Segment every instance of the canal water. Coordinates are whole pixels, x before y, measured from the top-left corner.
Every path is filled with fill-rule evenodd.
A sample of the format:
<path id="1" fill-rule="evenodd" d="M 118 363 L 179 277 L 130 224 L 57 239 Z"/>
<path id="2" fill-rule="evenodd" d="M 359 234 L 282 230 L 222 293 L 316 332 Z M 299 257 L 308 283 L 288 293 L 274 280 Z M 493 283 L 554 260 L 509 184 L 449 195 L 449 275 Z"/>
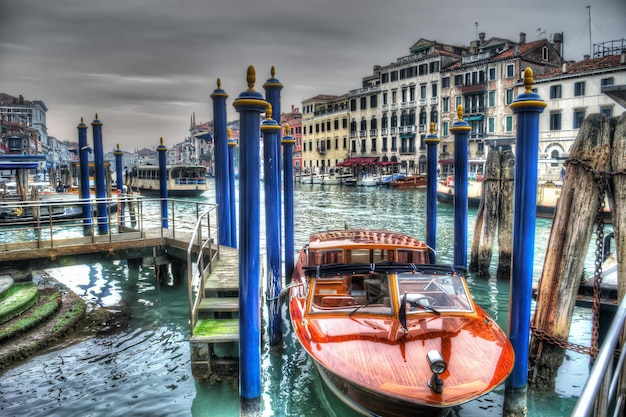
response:
<path id="1" fill-rule="evenodd" d="M 240 405 L 237 382 L 199 383 L 191 375 L 186 283 L 157 285 L 153 268 L 131 267 L 124 260 L 96 264 L 51 269 L 35 274 L 42 280 L 48 273 L 85 299 L 90 307 L 90 324 L 79 331 L 71 342 L 64 342 L 0 372 L 0 416 L 240 416 Z M 296 252 L 305 243 L 309 233 L 336 228 L 386 228 L 425 239 L 425 191 L 381 188 L 304 185 L 297 184 L 294 191 Z M 259 416 L 352 416 L 338 400 L 325 390 L 312 364 L 301 349 L 291 329 L 286 304 L 283 309 L 284 345 L 270 349 L 265 340 L 262 351 L 262 395 Z M 570 414 L 588 374 L 588 357 L 568 351 L 556 381 L 556 390 L 552 393 L 528 392 L 528 416 L 565 416 Z M 469 278 L 473 298 L 506 329 L 509 297 L 509 280 Z M 482 398 L 454 408 L 450 415 L 460 417 L 501 416 L 504 385 Z M 437 231 L 438 262 L 451 262 L 453 257 L 453 212 L 451 206 L 440 204 L 438 208 Z M 575 308 L 570 340 L 583 344 L 589 344 L 591 325 L 590 310 Z M 550 230 L 551 220 L 537 219 L 534 277 L 539 278 Z M 587 259 L 587 273 L 593 274 L 593 247 Z M 474 223 L 475 210 L 469 209 L 470 242 Z M 214 196 L 207 195 L 207 202 L 214 202 Z M 497 256 L 492 265 L 495 272 Z"/>

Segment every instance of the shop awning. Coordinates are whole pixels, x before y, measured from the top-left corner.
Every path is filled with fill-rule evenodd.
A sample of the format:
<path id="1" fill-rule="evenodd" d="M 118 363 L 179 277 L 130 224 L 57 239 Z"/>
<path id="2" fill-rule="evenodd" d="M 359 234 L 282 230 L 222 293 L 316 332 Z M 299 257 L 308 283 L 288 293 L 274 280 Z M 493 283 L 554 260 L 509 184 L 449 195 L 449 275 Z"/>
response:
<path id="1" fill-rule="evenodd" d="M 338 163 L 337 166 L 351 167 L 352 166 L 361 166 L 375 164 L 378 158 L 379 157 L 363 157 L 361 158 L 347 158 L 342 162 Z"/>

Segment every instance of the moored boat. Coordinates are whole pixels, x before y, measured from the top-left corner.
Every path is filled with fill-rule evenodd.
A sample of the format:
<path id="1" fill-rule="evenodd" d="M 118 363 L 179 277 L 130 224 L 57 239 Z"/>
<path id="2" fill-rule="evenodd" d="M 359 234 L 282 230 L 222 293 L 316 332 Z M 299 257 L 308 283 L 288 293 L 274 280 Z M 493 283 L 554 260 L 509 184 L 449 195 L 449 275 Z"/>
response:
<path id="1" fill-rule="evenodd" d="M 364 187 L 374 186 L 378 185 L 380 181 L 380 176 L 376 175 L 362 175 L 361 177 L 357 179 L 356 184 L 358 186 L 366 186 Z"/>
<path id="2" fill-rule="evenodd" d="M 405 235 L 384 230 L 333 230 L 313 234 L 300 253 L 292 279 L 290 294 L 290 313 L 294 332 L 332 391 L 348 404 L 369 415 L 392 416 L 446 416 L 453 406 L 472 400 L 489 392 L 501 384 L 512 370 L 514 358 L 513 349 L 504 332 L 473 300 L 466 283 L 464 268 L 429 264 L 429 248 L 423 242 Z"/>
<path id="3" fill-rule="evenodd" d="M 209 189 L 207 178 L 207 168 L 202 165 L 169 165 L 166 167 L 167 175 L 167 189 L 169 197 L 194 197 L 203 193 Z M 138 190 L 143 194 L 160 194 L 160 169 L 158 165 L 136 165 L 129 174 L 130 179 L 126 181 L 132 188 Z"/>
<path id="4" fill-rule="evenodd" d="M 427 185 L 427 179 L 425 175 L 409 175 L 411 176 L 406 176 L 402 178 L 399 178 L 389 183 L 390 188 L 425 188 Z"/>

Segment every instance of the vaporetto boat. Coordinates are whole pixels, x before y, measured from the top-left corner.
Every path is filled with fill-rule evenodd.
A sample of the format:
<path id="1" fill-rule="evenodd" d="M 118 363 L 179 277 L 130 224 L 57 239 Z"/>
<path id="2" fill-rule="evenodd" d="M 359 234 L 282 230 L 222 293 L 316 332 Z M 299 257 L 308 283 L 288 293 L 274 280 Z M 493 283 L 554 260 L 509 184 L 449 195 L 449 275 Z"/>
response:
<path id="1" fill-rule="evenodd" d="M 183 165 L 170 165 L 166 166 L 167 177 L 166 181 L 168 196 L 175 197 L 192 197 L 200 195 L 209 189 L 207 178 L 207 168 L 202 165 L 194 165 L 187 164 Z M 131 188 L 139 191 L 143 194 L 160 194 L 160 170 L 158 165 L 138 165 L 133 167 L 129 174 L 129 178 L 125 180 Z"/>

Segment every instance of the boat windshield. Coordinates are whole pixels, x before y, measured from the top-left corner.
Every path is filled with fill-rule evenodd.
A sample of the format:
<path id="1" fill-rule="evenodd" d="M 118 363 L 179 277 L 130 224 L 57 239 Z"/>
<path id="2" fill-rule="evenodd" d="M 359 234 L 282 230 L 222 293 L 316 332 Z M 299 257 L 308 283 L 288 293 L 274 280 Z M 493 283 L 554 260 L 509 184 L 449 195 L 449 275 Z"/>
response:
<path id="1" fill-rule="evenodd" d="M 311 288 L 312 299 L 310 313 L 328 313 L 345 312 L 351 315 L 356 313 L 363 314 L 376 314 L 391 315 L 392 311 L 389 290 L 389 278 L 387 274 L 372 273 L 363 275 L 351 275 L 327 277 L 319 277 L 313 280 Z"/>
<path id="2" fill-rule="evenodd" d="M 439 313 L 444 311 L 465 312 L 469 312 L 473 311 L 472 304 L 462 276 L 456 274 L 448 275 L 421 273 L 402 273 L 397 275 L 397 280 L 400 300 L 406 291 L 407 313 L 429 311 L 434 311 Z"/>

